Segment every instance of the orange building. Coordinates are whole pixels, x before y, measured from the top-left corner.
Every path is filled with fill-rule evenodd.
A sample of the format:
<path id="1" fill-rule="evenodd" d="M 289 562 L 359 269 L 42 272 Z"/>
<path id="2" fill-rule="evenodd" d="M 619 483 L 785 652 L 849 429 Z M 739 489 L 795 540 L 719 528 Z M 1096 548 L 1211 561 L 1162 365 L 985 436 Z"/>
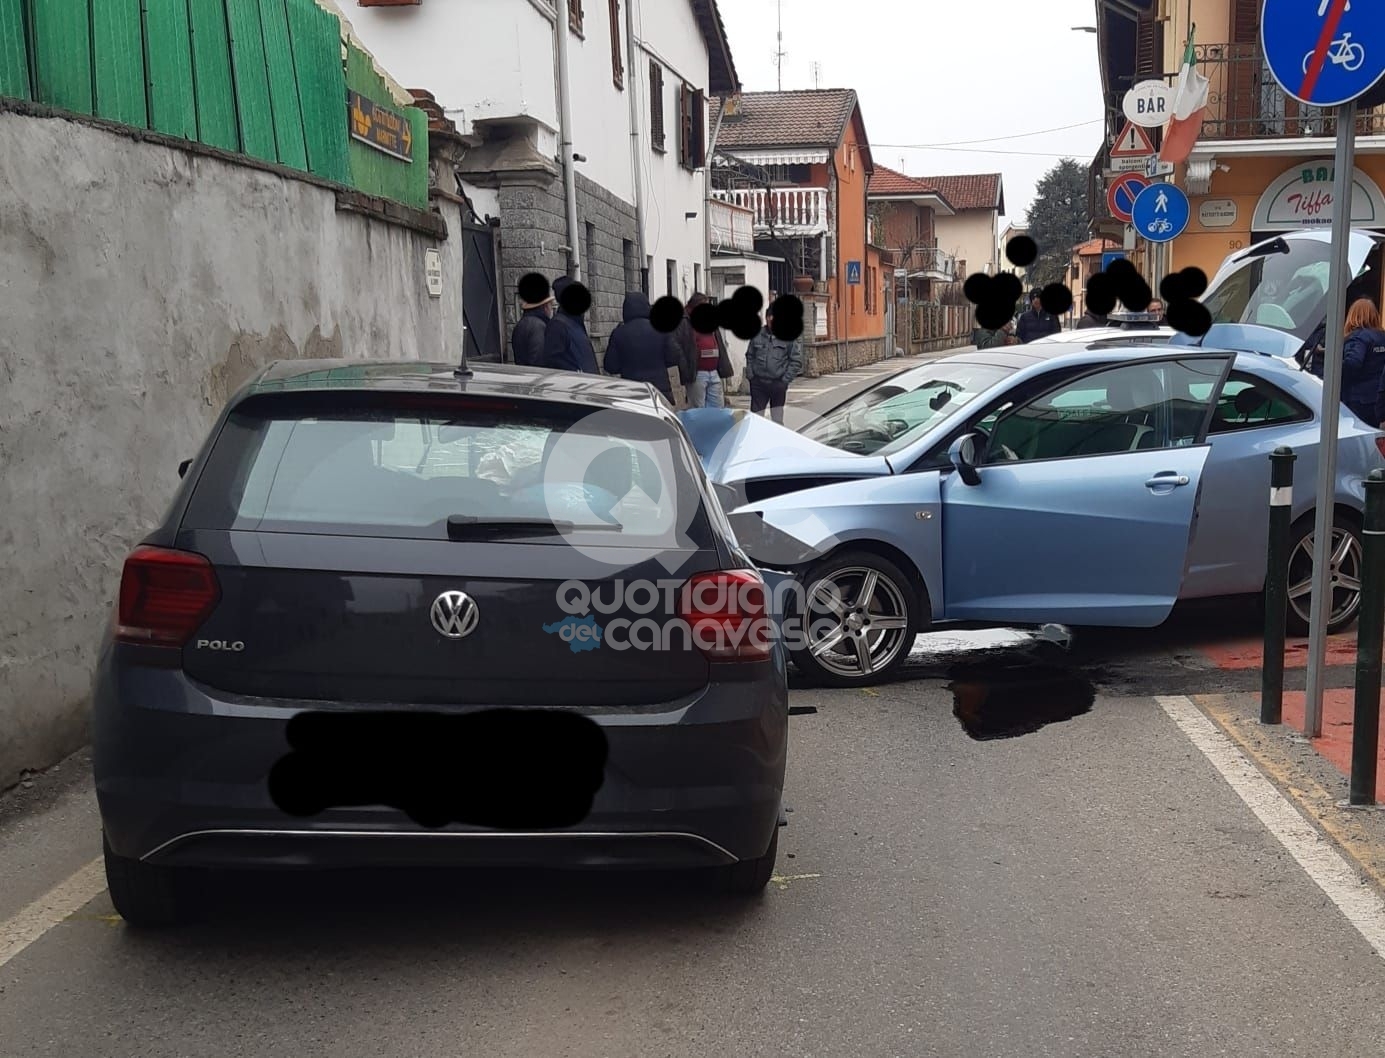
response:
<path id="1" fill-rule="evenodd" d="M 867 195 L 874 164 L 856 93 L 851 90 L 745 93 L 722 100 L 714 137 L 714 196 L 753 210 L 756 252 L 770 259 L 771 294 L 794 293 L 802 297 L 810 314 L 808 337 L 826 340 L 882 338 L 885 332 L 885 286 L 880 249 L 869 244 Z"/>
<path id="2" fill-rule="evenodd" d="M 1209 99 L 1197 145 L 1169 179 L 1187 192 L 1191 203 L 1191 223 L 1163 255 L 1148 252 L 1148 244 L 1138 239 L 1133 257 L 1148 275 L 1196 265 L 1211 277 L 1228 255 L 1277 234 L 1329 226 L 1335 207 L 1332 188 L 1335 122 L 1332 112 L 1302 105 L 1285 94 L 1268 70 L 1260 41 L 1261 0 L 1096 0 L 1102 73 L 1106 97 L 1108 143 L 1123 125 L 1122 98 L 1130 86 L 1150 78 L 1175 83 L 1191 26 L 1195 26 L 1195 68 L 1209 80 Z M 1357 118 L 1357 150 L 1351 207 L 1353 227 L 1385 233 L 1385 107 L 1369 99 Z M 1100 171 L 1110 164 L 1105 149 L 1093 162 L 1092 208 L 1095 232 L 1124 241 L 1126 229 L 1107 213 Z"/>

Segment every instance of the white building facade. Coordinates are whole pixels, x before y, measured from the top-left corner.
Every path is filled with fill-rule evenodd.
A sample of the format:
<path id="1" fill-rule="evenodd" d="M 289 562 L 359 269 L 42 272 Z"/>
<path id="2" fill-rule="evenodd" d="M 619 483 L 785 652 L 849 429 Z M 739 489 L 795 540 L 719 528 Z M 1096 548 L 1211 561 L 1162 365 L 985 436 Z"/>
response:
<path id="1" fill-rule="evenodd" d="M 458 168 L 459 185 L 479 219 L 498 222 L 498 290 L 506 320 L 504 357 L 509 358 L 508 334 L 519 313 L 515 289 L 522 274 L 538 270 L 549 278 L 577 274 L 594 294 L 588 325 L 599 353 L 618 322 L 625 292 L 645 288 L 652 301 L 670 292 L 684 300 L 708 279 L 708 157 L 712 148 L 707 97 L 740 89 L 715 0 L 419 0 L 414 5 L 358 0 L 348 15 L 358 39 L 409 89 L 429 91 L 466 140 Z M 567 107 L 563 107 L 560 70 L 566 65 Z M 565 165 L 564 140 L 571 144 L 571 165 Z"/>

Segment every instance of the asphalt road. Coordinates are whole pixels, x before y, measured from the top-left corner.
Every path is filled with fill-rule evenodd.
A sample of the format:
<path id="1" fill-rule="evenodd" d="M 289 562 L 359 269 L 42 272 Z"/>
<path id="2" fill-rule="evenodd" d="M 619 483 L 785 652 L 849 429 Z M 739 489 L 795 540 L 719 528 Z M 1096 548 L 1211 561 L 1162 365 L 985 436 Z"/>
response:
<path id="1" fill-rule="evenodd" d="M 870 692 L 797 690 L 792 704 L 817 711 L 795 717 L 779 875 L 761 902 L 739 906 L 669 876 L 542 875 L 270 876 L 240 880 L 217 898 L 217 920 L 179 933 L 143 937 L 126 932 L 103 894 L 0 967 L 0 1055 L 27 1056 L 440 1055 L 700 1056 L 705 1055 L 1169 1056 L 1326 1054 L 1378 1058 L 1385 1035 L 1385 965 L 1152 698 L 1101 695 L 1043 651 L 1007 651 L 982 659 L 921 654 L 917 678 Z M 88 787 L 78 760 L 4 810 L 0 835 L 0 916 L 8 916 L 98 850 Z M 923 669 L 951 665 L 952 688 Z"/>
<path id="2" fill-rule="evenodd" d="M 1016 633 L 924 636 L 902 682 L 867 693 L 795 689 L 793 731 L 778 879 L 749 906 L 713 897 L 680 877 L 536 874 L 276 875 L 238 879 L 215 897 L 215 920 L 183 932 L 143 937 L 126 931 L 103 892 L 5 962 L 6 930 L 99 854 L 98 823 L 82 756 L 0 800 L 0 1058 L 82 1055 L 138 1058 L 326 1054 L 341 1058 L 431 1055 L 678 1056 L 1094 1056 L 1380 1056 L 1385 1035 L 1385 962 L 1152 696 L 1246 689 L 1259 674 L 1217 670 L 1198 649 L 1212 638 L 1255 634 L 1250 607 L 1190 608 L 1154 632 L 1078 632 L 1065 650 Z"/>

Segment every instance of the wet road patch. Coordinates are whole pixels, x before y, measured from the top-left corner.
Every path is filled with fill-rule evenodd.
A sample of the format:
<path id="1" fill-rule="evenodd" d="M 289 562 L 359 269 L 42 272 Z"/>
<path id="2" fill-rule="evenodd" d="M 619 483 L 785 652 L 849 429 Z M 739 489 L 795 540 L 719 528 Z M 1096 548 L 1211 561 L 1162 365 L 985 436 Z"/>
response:
<path id="1" fill-rule="evenodd" d="M 1060 666 L 1044 664 L 1025 659 L 1012 663 L 960 664 L 952 669 L 947 687 L 954 697 L 954 715 L 972 740 L 983 741 L 1015 738 L 1038 731 L 1047 726 L 1068 721 L 1091 711 L 1097 694 L 1093 682 L 1082 673 Z"/>

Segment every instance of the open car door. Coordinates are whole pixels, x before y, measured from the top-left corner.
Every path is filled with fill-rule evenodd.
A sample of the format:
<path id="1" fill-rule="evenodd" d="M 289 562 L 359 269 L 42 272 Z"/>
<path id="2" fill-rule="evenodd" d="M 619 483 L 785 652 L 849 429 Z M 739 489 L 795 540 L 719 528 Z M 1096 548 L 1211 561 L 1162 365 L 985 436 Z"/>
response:
<path id="1" fill-rule="evenodd" d="M 974 457 L 942 480 L 944 607 L 947 620 L 1152 627 L 1165 621 L 1180 594 L 1195 522 L 1201 477 L 1208 453 L 1206 437 L 1209 416 L 1232 356 L 1194 354 L 1178 358 L 1128 360 L 1067 381 L 1014 407 L 1004 406 L 981 422 L 972 444 Z"/>

